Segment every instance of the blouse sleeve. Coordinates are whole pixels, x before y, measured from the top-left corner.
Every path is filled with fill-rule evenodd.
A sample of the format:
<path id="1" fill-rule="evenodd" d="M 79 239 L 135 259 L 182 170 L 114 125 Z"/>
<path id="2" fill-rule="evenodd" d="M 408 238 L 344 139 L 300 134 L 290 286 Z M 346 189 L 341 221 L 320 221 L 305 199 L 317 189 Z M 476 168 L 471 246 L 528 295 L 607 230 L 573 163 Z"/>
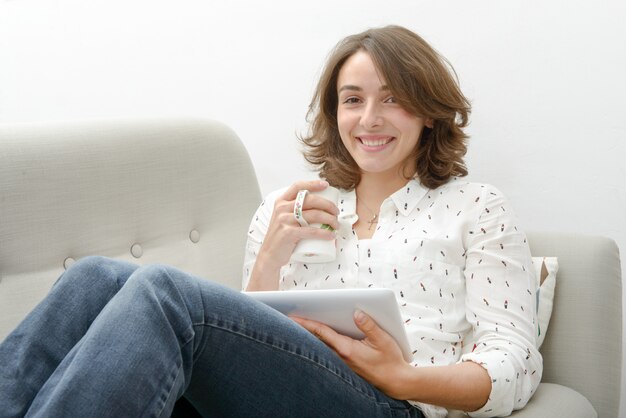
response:
<path id="1" fill-rule="evenodd" d="M 281 189 L 273 192 L 267 195 L 254 214 L 248 229 L 243 266 L 242 289 L 246 288 L 249 282 L 251 273 L 258 254 L 263 243 L 264 238 L 267 232 L 271 218 L 275 201 L 278 196 L 283 193 L 285 189 Z"/>
<path id="2" fill-rule="evenodd" d="M 542 373 L 542 358 L 536 347 L 536 282 L 529 248 L 525 236 L 516 226 L 517 221 L 508 200 L 494 187 L 485 187 L 481 197 L 485 205 L 475 226 L 468 231 L 465 275 L 466 281 L 466 315 L 473 328 L 473 341 L 465 349 L 460 361 L 473 361 L 486 369 L 492 381 L 492 389 L 487 403 L 480 409 L 469 414 L 475 417 L 507 416 L 514 410 L 524 407 L 538 386 Z"/>

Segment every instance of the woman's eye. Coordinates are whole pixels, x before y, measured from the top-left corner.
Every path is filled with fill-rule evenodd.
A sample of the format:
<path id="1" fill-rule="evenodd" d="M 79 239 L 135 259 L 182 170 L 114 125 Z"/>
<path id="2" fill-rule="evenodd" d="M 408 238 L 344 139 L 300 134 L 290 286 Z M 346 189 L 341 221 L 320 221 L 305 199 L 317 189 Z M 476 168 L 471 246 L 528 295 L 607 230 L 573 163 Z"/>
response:
<path id="1" fill-rule="evenodd" d="M 342 102 L 345 104 L 355 104 L 359 102 L 359 99 L 355 97 L 349 97 Z"/>
<path id="2" fill-rule="evenodd" d="M 396 103 L 396 101 L 395 97 L 391 96 L 392 97 L 388 97 L 385 101 L 385 103 Z"/>

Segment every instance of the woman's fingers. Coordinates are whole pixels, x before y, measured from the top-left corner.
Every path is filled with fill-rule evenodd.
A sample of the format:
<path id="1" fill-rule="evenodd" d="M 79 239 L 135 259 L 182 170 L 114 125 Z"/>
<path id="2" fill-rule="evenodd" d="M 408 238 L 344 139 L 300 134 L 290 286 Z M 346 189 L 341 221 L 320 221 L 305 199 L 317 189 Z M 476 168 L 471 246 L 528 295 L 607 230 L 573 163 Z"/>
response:
<path id="1" fill-rule="evenodd" d="M 321 180 L 309 180 L 305 181 L 298 181 L 292 184 L 282 195 L 282 199 L 290 201 L 294 200 L 296 198 L 298 191 L 303 190 L 307 190 L 313 192 L 324 190 L 329 185 L 327 181 Z"/>
<path id="2" fill-rule="evenodd" d="M 332 349 L 337 352 L 349 351 L 349 347 L 354 341 L 350 338 L 338 333 L 328 326 L 320 322 L 300 317 L 290 315 L 289 317 L 315 336 L 317 338 Z"/>
<path id="3" fill-rule="evenodd" d="M 314 209 L 319 209 L 327 212 L 336 216 L 340 213 L 335 203 L 321 196 L 310 193 L 308 193 L 304 201 L 303 210 Z"/>
<path id="4" fill-rule="evenodd" d="M 335 230 L 339 228 L 338 221 L 327 214 L 317 217 L 313 217 L 308 214 L 305 215 L 311 226 L 301 226 L 294 220 L 292 215 L 285 213 L 278 216 L 276 220 L 277 224 L 276 231 L 285 237 L 285 241 L 290 241 L 294 243 L 303 239 L 335 239 L 335 232 L 326 228 L 320 228 L 317 224 L 324 224 L 329 225 Z"/>
<path id="5" fill-rule="evenodd" d="M 323 225 L 329 225 L 335 230 L 339 229 L 339 223 L 338 219 L 336 215 L 332 215 L 327 212 L 320 210 L 315 209 L 302 211 L 304 217 L 310 225 L 320 224 Z M 319 225 L 315 225 L 318 227 L 312 226 L 316 229 L 319 229 Z"/>
<path id="6" fill-rule="evenodd" d="M 327 199 L 310 193 L 306 195 L 302 209 L 304 212 L 312 210 L 316 210 L 323 211 L 331 216 L 337 217 L 339 210 L 335 204 Z M 293 201 L 281 199 L 276 201 L 274 210 L 280 213 L 290 213 L 293 215 L 294 206 L 295 202 Z"/>
<path id="7" fill-rule="evenodd" d="M 340 211 L 335 203 L 321 196 L 314 194 L 315 190 L 311 190 L 305 197 L 302 207 L 302 214 L 307 223 L 311 224 L 316 223 L 329 225 L 335 229 L 339 227 L 337 217 Z M 300 189 L 298 187 L 310 186 L 314 184 L 320 185 L 318 180 L 314 182 L 298 182 L 291 186 L 294 190 L 289 190 L 284 193 L 282 198 L 276 201 L 274 210 L 277 215 L 286 215 L 279 218 L 296 227 L 298 223 L 294 214 L 295 197 Z M 288 199 L 293 195 L 293 200 Z"/>
<path id="8" fill-rule="evenodd" d="M 307 210 L 303 210 L 302 215 L 308 224 L 325 224 L 329 225 L 335 230 L 339 228 L 339 223 L 337 215 L 318 209 L 309 209 Z M 282 224 L 296 227 L 300 227 L 294 215 L 293 202 L 282 201 L 282 202 L 276 204 L 274 211 L 275 211 L 274 217 L 278 222 Z"/>

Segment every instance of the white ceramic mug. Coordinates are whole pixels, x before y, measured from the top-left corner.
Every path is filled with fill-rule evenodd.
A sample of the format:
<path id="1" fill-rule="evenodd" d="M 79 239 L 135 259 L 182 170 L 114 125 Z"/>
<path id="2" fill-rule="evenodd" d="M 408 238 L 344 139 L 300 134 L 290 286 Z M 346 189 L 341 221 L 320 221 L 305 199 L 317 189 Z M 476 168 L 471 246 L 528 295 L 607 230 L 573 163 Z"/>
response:
<path id="1" fill-rule="evenodd" d="M 333 261 L 336 257 L 336 249 L 335 240 L 305 239 L 299 241 L 291 257 L 293 261 L 313 263 L 323 263 Z M 326 189 L 318 192 L 308 192 L 314 194 L 323 197 L 337 205 L 339 196 L 339 190 L 329 185 Z M 316 228 L 330 228 L 330 226 L 325 224 L 314 223 L 309 226 Z"/>

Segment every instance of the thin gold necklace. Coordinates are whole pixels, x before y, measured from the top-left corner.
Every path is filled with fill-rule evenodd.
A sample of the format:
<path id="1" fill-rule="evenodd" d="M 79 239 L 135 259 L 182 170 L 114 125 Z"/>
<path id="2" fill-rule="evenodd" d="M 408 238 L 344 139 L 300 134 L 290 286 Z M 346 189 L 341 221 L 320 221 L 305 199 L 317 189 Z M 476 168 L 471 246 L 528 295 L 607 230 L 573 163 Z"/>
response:
<path id="1" fill-rule="evenodd" d="M 368 230 L 371 230 L 373 224 L 377 223 L 378 215 L 378 213 L 374 212 L 363 200 L 358 198 L 358 194 L 357 197 L 357 201 L 360 201 L 363 206 L 373 214 L 373 217 L 368 221 L 367 221 L 369 225 Z"/>

